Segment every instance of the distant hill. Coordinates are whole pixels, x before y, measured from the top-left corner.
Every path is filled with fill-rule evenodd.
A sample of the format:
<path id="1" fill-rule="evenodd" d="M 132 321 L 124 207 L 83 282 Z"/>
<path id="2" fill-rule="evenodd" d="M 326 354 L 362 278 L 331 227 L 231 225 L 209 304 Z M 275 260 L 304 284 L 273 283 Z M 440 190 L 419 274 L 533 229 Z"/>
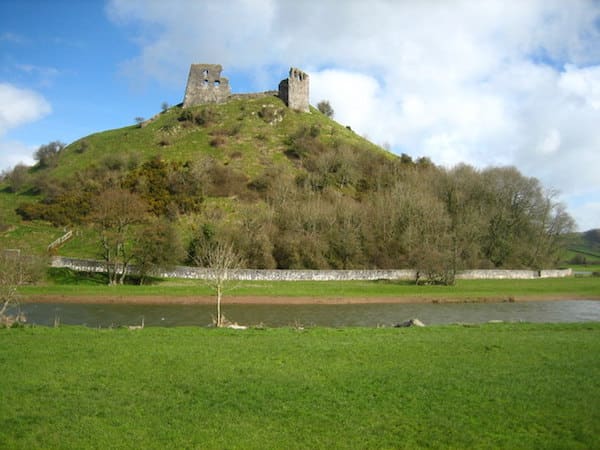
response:
<path id="1" fill-rule="evenodd" d="M 576 264 L 600 264 L 600 229 L 593 229 L 579 233 L 573 233 L 569 235 L 565 243 L 566 249 L 566 255 L 565 259 L 570 262 Z"/>

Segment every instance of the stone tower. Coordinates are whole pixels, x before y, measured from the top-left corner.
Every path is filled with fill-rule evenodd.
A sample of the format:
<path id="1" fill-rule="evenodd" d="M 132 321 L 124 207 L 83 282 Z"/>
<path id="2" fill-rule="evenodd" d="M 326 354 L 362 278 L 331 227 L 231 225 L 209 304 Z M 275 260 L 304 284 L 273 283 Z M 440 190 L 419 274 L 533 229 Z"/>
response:
<path id="1" fill-rule="evenodd" d="M 230 86 L 227 78 L 221 77 L 222 66 L 217 64 L 192 64 L 190 70 L 183 103 L 183 108 L 200 104 L 213 103 L 223 103 L 230 97 Z"/>
<path id="2" fill-rule="evenodd" d="M 291 109 L 305 112 L 309 112 L 309 76 L 304 72 L 296 68 L 291 68 L 289 72 L 289 77 L 281 81 L 279 85 L 279 96 L 286 104 Z"/>

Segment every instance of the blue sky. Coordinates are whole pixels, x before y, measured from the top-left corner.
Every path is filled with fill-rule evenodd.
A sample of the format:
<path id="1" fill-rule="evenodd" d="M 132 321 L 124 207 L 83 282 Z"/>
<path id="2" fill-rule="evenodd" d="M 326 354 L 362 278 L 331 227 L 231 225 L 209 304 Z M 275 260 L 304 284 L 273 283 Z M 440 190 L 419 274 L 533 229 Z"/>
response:
<path id="1" fill-rule="evenodd" d="M 221 63 L 235 93 L 274 89 L 292 65 L 300 67 L 311 75 L 311 102 L 329 99 L 338 121 L 397 153 L 405 152 L 414 157 L 425 156 L 447 167 L 464 162 L 480 168 L 496 165 L 514 165 L 526 175 L 539 178 L 548 189 L 560 191 L 556 199 L 564 202 L 582 230 L 600 227 L 600 49 L 600 2 L 589 0 L 427 0 L 423 1 L 361 0 L 228 0 L 159 0 L 60 1 L 0 0 L 0 170 L 32 161 L 31 156 L 38 146 L 53 140 L 72 141 L 90 133 L 132 124 L 136 116 L 149 117 L 159 111 L 162 102 L 181 103 L 191 62 Z"/>

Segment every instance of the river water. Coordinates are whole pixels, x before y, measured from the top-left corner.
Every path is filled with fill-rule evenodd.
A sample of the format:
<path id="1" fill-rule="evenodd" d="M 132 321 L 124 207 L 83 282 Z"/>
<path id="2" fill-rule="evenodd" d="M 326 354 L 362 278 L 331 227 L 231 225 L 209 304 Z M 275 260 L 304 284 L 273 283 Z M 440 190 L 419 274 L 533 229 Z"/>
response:
<path id="1" fill-rule="evenodd" d="M 600 301 L 592 300 L 567 301 L 545 301 L 517 303 L 411 304 L 356 304 L 318 305 L 223 305 L 223 314 L 232 321 L 251 326 L 262 324 L 270 327 L 293 326 L 297 325 L 337 327 L 350 326 L 390 326 L 416 317 L 426 324 L 483 323 L 494 320 L 509 322 L 577 322 L 600 321 Z M 114 327 L 140 324 L 143 318 L 146 326 L 206 326 L 212 323 L 212 316 L 215 312 L 214 305 L 148 305 L 88 304 L 24 304 L 22 308 L 30 324 L 51 326 L 55 323 L 93 327 Z"/>

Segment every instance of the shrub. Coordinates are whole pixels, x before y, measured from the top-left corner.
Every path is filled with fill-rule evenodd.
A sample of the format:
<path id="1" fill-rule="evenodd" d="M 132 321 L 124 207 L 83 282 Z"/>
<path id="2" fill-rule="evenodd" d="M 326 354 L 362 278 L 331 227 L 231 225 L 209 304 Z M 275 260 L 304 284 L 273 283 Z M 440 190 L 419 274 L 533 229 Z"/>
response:
<path id="1" fill-rule="evenodd" d="M 122 169 L 126 166 L 126 162 L 123 156 L 116 154 L 111 154 L 104 157 L 102 161 L 102 166 L 109 170 L 114 171 L 118 171 Z"/>
<path id="2" fill-rule="evenodd" d="M 213 147 L 217 148 L 223 146 L 226 142 L 225 138 L 222 136 L 216 136 L 211 139 L 210 144 Z"/>
<path id="3" fill-rule="evenodd" d="M 334 117 L 334 111 L 328 100 L 322 100 L 317 104 L 317 108 L 321 113 L 330 118 Z"/>
<path id="4" fill-rule="evenodd" d="M 263 105 L 257 114 L 263 121 L 267 123 L 272 125 L 278 122 L 282 122 L 285 112 L 285 110 L 281 108 L 277 108 L 272 105 Z"/>
<path id="5" fill-rule="evenodd" d="M 17 164 L 13 169 L 4 176 L 5 180 L 8 184 L 11 192 L 15 193 L 21 190 L 28 182 L 30 177 L 29 174 L 29 167 L 22 164 Z"/>
<path id="6" fill-rule="evenodd" d="M 80 154 L 83 153 L 88 150 L 89 146 L 89 142 L 85 139 L 84 139 L 80 141 L 79 145 L 75 148 L 75 152 L 80 153 Z"/>

